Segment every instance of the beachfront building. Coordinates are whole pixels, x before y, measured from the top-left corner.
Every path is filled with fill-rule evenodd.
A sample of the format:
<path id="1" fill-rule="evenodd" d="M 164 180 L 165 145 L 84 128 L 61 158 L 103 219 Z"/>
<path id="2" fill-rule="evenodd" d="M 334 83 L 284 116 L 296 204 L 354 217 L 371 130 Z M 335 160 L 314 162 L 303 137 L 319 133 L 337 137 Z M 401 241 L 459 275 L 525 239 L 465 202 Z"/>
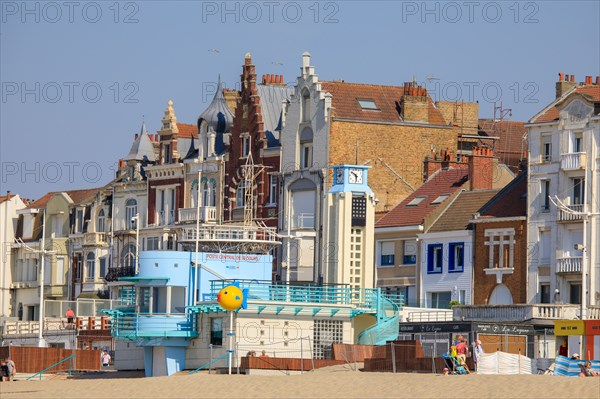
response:
<path id="1" fill-rule="evenodd" d="M 112 190 L 109 186 L 88 191 L 85 197 L 77 198 L 70 208 L 68 244 L 71 253 L 69 291 L 66 295 L 70 301 L 79 298 L 108 298 L 108 293 L 104 280 L 107 273 L 110 259 L 111 215 L 110 209 L 111 205 L 110 201 Z M 58 318 L 64 315 L 58 314 Z"/>
<path id="2" fill-rule="evenodd" d="M 527 244 L 527 220 L 526 216 L 527 202 L 527 172 L 521 172 L 515 179 L 506 186 L 477 212 L 472 220 L 474 237 L 473 266 L 473 305 L 499 305 L 522 304 L 527 303 L 527 251 L 532 248 Z"/>
<path id="3" fill-rule="evenodd" d="M 280 169 L 281 146 L 280 137 L 283 104 L 288 102 L 293 88 L 285 85 L 283 75 L 262 75 L 262 79 L 258 82 L 256 71 L 250 53 L 246 53 L 241 76 L 241 89 L 231 131 L 226 177 L 227 187 L 225 203 L 226 221 L 243 221 L 246 189 L 244 174 L 249 162 L 255 167 L 256 178 L 253 190 L 253 201 L 252 218 L 263 222 L 267 227 L 277 227 L 279 204 L 278 198 L 279 192 L 278 173 Z"/>
<path id="4" fill-rule="evenodd" d="M 1 245 L 0 254 L 2 267 L 0 271 L 0 319 L 11 316 L 13 304 L 11 302 L 11 290 L 15 289 L 13 282 L 14 280 L 12 262 L 12 247 L 18 227 L 19 216 L 17 211 L 25 207 L 26 203 L 21 199 L 19 195 L 14 195 L 8 190 L 5 196 L 0 196 L 0 241 Z"/>
<path id="5" fill-rule="evenodd" d="M 398 87 L 378 85 L 347 83 L 343 81 L 321 81 L 312 66 L 309 53 L 304 53 L 302 67 L 289 103 L 284 106 L 282 131 L 280 139 L 282 147 L 281 164 L 281 188 L 279 225 L 280 233 L 291 237 L 284 239 L 282 260 L 286 259 L 287 240 L 291 240 L 292 251 L 301 255 L 290 257 L 291 281 L 323 281 L 326 252 L 326 209 L 331 205 L 327 202 L 326 193 L 335 176 L 327 166 L 349 164 L 366 164 L 370 165 L 370 186 L 377 200 L 375 212 L 385 212 L 390 210 L 423 182 L 423 159 L 433 151 L 448 148 L 460 156 L 470 153 L 477 136 L 477 103 L 433 102 L 425 89 L 413 81 Z M 282 279 L 289 273 L 280 269 L 279 274 Z"/>
<path id="6" fill-rule="evenodd" d="M 539 243 L 536 251 L 530 251 L 528 262 L 528 303 L 559 303 L 580 305 L 583 318 L 594 316 L 588 306 L 597 306 L 600 302 L 600 195 L 599 171 L 600 141 L 600 79 L 587 76 L 585 82 L 577 83 L 574 76 L 561 73 L 556 84 L 556 98 L 531 119 L 528 124 L 529 152 L 528 223 L 528 242 Z"/>

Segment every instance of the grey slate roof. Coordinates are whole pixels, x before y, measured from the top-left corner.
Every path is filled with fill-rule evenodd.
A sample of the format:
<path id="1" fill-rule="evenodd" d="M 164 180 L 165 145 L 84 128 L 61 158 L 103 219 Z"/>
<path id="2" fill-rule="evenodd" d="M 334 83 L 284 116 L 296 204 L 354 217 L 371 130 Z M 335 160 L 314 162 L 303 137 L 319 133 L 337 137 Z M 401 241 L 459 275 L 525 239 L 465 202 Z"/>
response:
<path id="1" fill-rule="evenodd" d="M 286 86 L 266 85 L 259 84 L 257 87 L 259 98 L 260 96 L 261 111 L 263 119 L 265 134 L 267 138 L 269 147 L 279 146 L 279 132 L 281 129 L 281 124 L 282 102 L 285 100 L 289 100 L 294 91 L 293 87 Z"/>
<path id="2" fill-rule="evenodd" d="M 208 107 L 203 111 L 198 120 L 198 126 L 200 126 L 200 121 L 204 120 L 208 122 L 209 131 L 211 127 L 216 133 L 221 133 L 230 132 L 233 122 L 234 115 L 229 108 L 224 97 L 222 87 L 220 76 L 219 77 L 216 93 Z"/>
<path id="3" fill-rule="evenodd" d="M 152 162 L 156 161 L 156 156 L 153 145 L 149 137 L 144 123 L 143 122 L 138 138 L 134 141 L 128 154 L 124 159 L 125 161 L 130 160 L 134 160 L 141 161 L 145 159 Z"/>

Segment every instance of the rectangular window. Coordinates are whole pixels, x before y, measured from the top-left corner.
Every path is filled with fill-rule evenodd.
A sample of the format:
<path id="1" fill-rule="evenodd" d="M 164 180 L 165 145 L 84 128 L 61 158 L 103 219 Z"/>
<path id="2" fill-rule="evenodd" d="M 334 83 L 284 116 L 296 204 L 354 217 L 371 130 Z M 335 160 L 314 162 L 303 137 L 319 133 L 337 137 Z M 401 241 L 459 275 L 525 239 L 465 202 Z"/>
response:
<path id="1" fill-rule="evenodd" d="M 77 227 L 76 233 L 81 233 L 83 232 L 84 214 L 84 210 L 82 209 L 77 209 L 76 215 L 76 219 Z"/>
<path id="2" fill-rule="evenodd" d="M 545 304 L 549 304 L 550 302 L 550 284 L 540 284 L 540 303 Z"/>
<path id="3" fill-rule="evenodd" d="M 223 342 L 223 318 L 211 318 L 211 327 L 210 344 L 216 346 L 222 346 Z"/>
<path id="4" fill-rule="evenodd" d="M 393 266 L 395 262 L 395 242 L 381 242 L 381 251 L 380 266 Z"/>
<path id="5" fill-rule="evenodd" d="M 105 258 L 101 258 L 99 259 L 100 267 L 100 278 L 104 278 L 106 276 L 107 272 L 107 259 Z"/>
<path id="6" fill-rule="evenodd" d="M 577 135 L 574 137 L 573 146 L 573 152 L 577 153 L 582 152 L 582 139 L 581 135 Z"/>
<path id="7" fill-rule="evenodd" d="M 431 295 L 431 304 L 430 304 L 432 308 L 437 308 L 450 309 L 451 293 L 452 292 L 448 291 L 446 292 L 433 292 L 429 295 Z"/>
<path id="8" fill-rule="evenodd" d="M 313 154 L 312 143 L 303 143 L 301 146 L 301 168 L 309 168 L 312 166 L 313 162 Z"/>
<path id="9" fill-rule="evenodd" d="M 542 200 L 541 207 L 542 211 L 549 211 L 550 207 L 550 180 L 542 180 L 541 183 L 541 202 Z"/>
<path id="10" fill-rule="evenodd" d="M 572 304 L 581 304 L 581 299 L 582 287 L 581 283 L 571 283 L 570 286 L 570 301 L 568 301 Z"/>
<path id="11" fill-rule="evenodd" d="M 356 99 L 363 110 L 380 110 L 372 99 Z"/>
<path id="12" fill-rule="evenodd" d="M 242 157 L 247 157 L 249 153 L 250 149 L 250 137 L 246 135 L 242 137 Z"/>
<path id="13" fill-rule="evenodd" d="M 449 243 L 449 253 L 448 272 L 464 272 L 464 243 Z"/>
<path id="14" fill-rule="evenodd" d="M 416 264 L 416 258 L 418 247 L 417 242 L 414 240 L 407 240 L 405 241 L 404 242 L 404 251 L 403 264 L 406 265 L 412 265 Z"/>
<path id="15" fill-rule="evenodd" d="M 542 162 L 551 162 L 552 160 L 552 141 L 551 143 L 552 137 L 550 136 L 544 136 L 546 137 L 542 137 Z"/>
<path id="16" fill-rule="evenodd" d="M 169 144 L 165 144 L 163 148 L 164 148 L 164 157 L 163 155 L 164 160 L 164 164 L 166 164 L 170 163 L 171 159 L 171 145 Z"/>
<path id="17" fill-rule="evenodd" d="M 160 248 L 160 238 L 158 237 L 148 237 L 146 241 L 146 250 L 159 250 Z"/>
<path id="18" fill-rule="evenodd" d="M 540 240 L 539 245 L 540 249 L 539 254 L 539 259 L 541 264 L 545 265 L 550 263 L 550 250 L 551 252 L 550 243 L 550 231 L 540 231 L 540 237 L 539 235 Z"/>
<path id="19" fill-rule="evenodd" d="M 270 176 L 269 191 L 269 204 L 274 205 L 277 203 L 277 193 L 278 189 L 277 180 L 277 176 L 273 175 Z"/>
<path id="20" fill-rule="evenodd" d="M 429 244 L 427 252 L 427 274 L 433 274 L 442 273 L 443 249 L 443 244 Z"/>
<path id="21" fill-rule="evenodd" d="M 573 180 L 572 178 L 573 184 L 573 190 L 572 205 L 579 205 L 584 204 L 585 186 L 585 179 L 581 178 L 574 178 Z"/>

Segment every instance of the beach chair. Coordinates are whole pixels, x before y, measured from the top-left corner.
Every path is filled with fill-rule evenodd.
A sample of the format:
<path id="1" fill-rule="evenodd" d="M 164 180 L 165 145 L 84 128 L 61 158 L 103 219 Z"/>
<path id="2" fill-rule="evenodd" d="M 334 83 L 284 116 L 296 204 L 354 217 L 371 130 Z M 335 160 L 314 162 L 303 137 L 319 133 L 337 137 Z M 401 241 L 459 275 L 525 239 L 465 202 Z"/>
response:
<path id="1" fill-rule="evenodd" d="M 468 374 L 468 373 L 465 367 L 458 362 L 458 359 L 452 356 L 448 353 L 444 353 L 446 354 L 442 354 L 443 359 L 449 370 L 451 370 L 451 374 L 455 374 L 464 375 Z"/>

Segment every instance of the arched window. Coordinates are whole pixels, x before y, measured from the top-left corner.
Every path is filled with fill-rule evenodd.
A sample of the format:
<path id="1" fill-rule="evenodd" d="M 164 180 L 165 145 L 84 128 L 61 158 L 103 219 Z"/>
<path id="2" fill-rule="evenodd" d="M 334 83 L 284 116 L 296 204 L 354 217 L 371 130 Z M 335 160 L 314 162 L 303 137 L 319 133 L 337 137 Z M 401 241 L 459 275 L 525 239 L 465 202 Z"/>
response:
<path id="1" fill-rule="evenodd" d="M 129 244 L 123 249 L 122 254 L 122 263 L 123 267 L 128 268 L 135 268 L 136 248 L 134 244 Z"/>
<path id="2" fill-rule="evenodd" d="M 208 182 L 205 181 L 202 186 L 202 206 L 209 206 L 210 195 L 210 191 Z"/>
<path id="3" fill-rule="evenodd" d="M 93 252 L 89 252 L 87 256 L 86 261 L 86 280 L 89 281 L 94 281 L 95 277 L 95 255 Z"/>
<path id="4" fill-rule="evenodd" d="M 132 217 L 133 218 L 136 216 L 137 212 L 137 201 L 134 199 L 128 199 L 126 202 L 126 223 L 130 228 L 134 228 L 135 226 L 136 221 L 132 221 Z"/>
<path id="5" fill-rule="evenodd" d="M 245 180 L 241 181 L 237 189 L 236 194 L 236 207 L 240 208 L 245 206 L 245 190 L 246 184 Z"/>
<path id="6" fill-rule="evenodd" d="M 308 168 L 312 167 L 313 161 L 313 130 L 309 127 L 305 127 L 302 131 L 300 135 L 300 168 Z"/>
<path id="7" fill-rule="evenodd" d="M 198 183 L 199 182 L 195 181 L 192 183 L 191 190 L 191 194 L 190 199 L 191 197 L 190 207 L 192 208 L 196 208 L 198 204 L 197 202 L 198 200 Z"/>
<path id="8" fill-rule="evenodd" d="M 101 209 L 98 214 L 97 223 L 97 232 L 105 232 L 105 220 L 106 220 L 104 211 L 105 210 Z"/>
<path id="9" fill-rule="evenodd" d="M 210 186 L 210 205 L 211 207 L 215 207 L 216 205 L 216 183 L 211 182 Z"/>
<path id="10" fill-rule="evenodd" d="M 493 290 L 488 301 L 488 305 L 509 305 L 513 304 L 513 300 L 512 295 L 508 287 L 503 284 L 499 284 Z"/>

